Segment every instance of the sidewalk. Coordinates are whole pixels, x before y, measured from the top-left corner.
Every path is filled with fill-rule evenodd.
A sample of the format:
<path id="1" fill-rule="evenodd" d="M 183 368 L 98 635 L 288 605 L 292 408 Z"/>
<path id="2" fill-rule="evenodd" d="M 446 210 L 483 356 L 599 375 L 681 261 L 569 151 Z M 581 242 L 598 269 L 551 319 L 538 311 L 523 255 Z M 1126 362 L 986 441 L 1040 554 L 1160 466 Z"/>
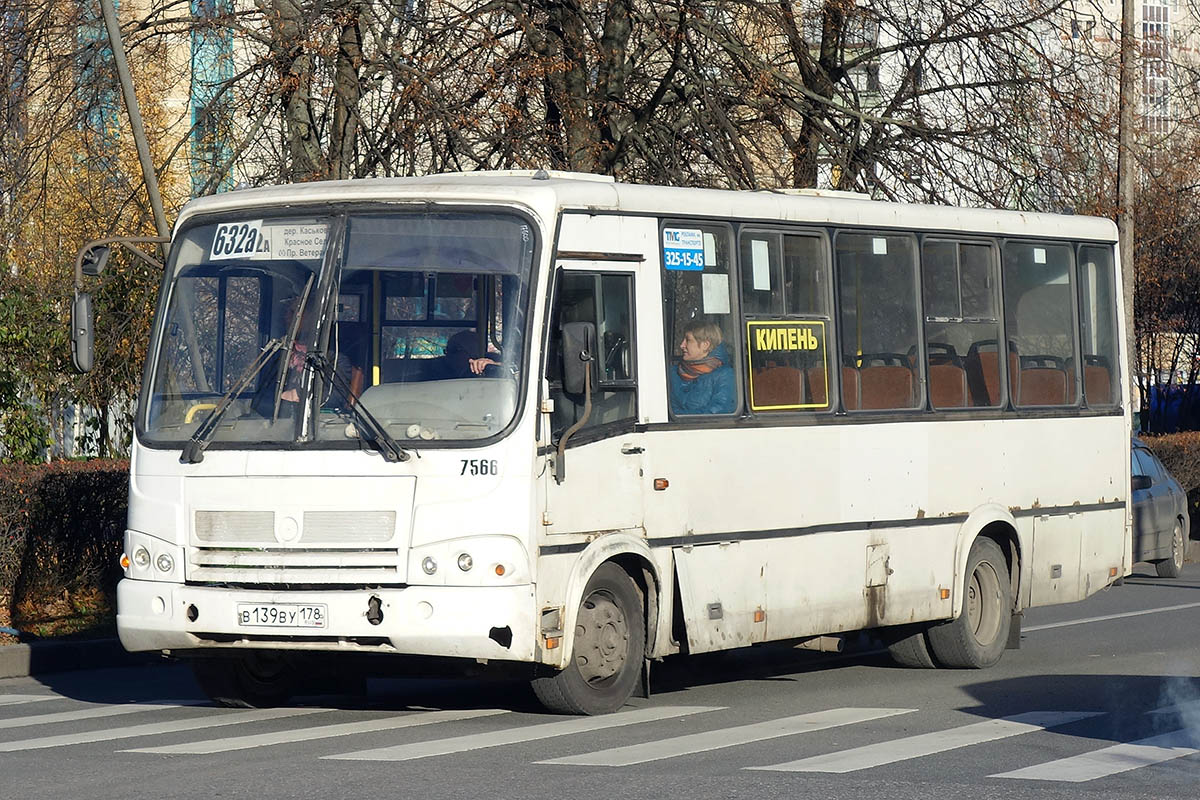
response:
<path id="1" fill-rule="evenodd" d="M 116 638 L 90 640 L 42 641 L 25 644 L 0 645 L 0 679 L 33 676 L 64 671 L 144 664 L 159 658 L 157 653 L 128 653 Z"/>

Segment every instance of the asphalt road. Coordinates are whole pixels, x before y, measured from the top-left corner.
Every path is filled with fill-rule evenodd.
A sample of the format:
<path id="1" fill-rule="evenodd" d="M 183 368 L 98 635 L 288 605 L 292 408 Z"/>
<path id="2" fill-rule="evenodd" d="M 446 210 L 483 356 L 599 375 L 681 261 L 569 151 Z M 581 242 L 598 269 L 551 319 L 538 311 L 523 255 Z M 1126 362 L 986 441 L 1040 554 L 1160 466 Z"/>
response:
<path id="1" fill-rule="evenodd" d="M 998 666 L 985 672 L 899 669 L 861 637 L 852 651 L 835 656 L 771 647 L 669 661 L 656 667 L 651 699 L 637 699 L 618 714 L 595 719 L 542 715 L 525 685 L 507 680 L 372 679 L 366 696 L 307 697 L 287 709 L 251 711 L 212 708 L 203 701 L 186 666 L 168 664 L 0 681 L 0 800 L 48 798 L 443 798 L 789 798 L 1187 798 L 1200 797 L 1200 565 L 1189 564 L 1180 580 L 1159 579 L 1143 564 L 1131 579 L 1084 602 L 1027 612 L 1021 649 L 1007 652 Z"/>

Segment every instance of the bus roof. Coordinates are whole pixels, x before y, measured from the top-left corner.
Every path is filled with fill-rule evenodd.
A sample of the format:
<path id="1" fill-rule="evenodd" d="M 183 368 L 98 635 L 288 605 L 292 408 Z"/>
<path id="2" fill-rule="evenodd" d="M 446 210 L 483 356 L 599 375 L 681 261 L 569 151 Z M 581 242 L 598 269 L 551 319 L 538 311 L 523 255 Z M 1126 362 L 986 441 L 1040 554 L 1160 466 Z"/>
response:
<path id="1" fill-rule="evenodd" d="M 262 207 L 338 203 L 427 201 L 440 202 L 517 202 L 549 217 L 559 211 L 578 210 L 601 213 L 653 214 L 659 216 L 729 218 L 749 221 L 844 225 L 869 228 L 959 231 L 991 235 L 1011 235 L 1117 241 L 1117 226 L 1107 218 L 876 201 L 847 192 L 812 190 L 736 190 L 704 189 L 618 183 L 609 176 L 541 170 L 516 170 L 450 173 L 418 177 L 326 181 L 240 190 L 191 200 L 181 212 L 180 221 L 194 214 L 235 211 Z"/>

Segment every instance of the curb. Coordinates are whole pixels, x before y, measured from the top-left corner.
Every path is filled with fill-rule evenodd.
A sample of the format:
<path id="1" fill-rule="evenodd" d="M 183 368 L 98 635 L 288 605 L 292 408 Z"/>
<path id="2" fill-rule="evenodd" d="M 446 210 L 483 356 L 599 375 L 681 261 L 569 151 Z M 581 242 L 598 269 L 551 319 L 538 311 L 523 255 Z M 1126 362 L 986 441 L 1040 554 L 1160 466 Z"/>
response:
<path id="1" fill-rule="evenodd" d="M 55 642 L 51 641 L 22 644 L 0 645 L 0 679 L 26 677 L 73 670 L 125 666 L 148 663 L 159 658 L 158 653 L 131 653 L 125 650 L 117 638 Z"/>

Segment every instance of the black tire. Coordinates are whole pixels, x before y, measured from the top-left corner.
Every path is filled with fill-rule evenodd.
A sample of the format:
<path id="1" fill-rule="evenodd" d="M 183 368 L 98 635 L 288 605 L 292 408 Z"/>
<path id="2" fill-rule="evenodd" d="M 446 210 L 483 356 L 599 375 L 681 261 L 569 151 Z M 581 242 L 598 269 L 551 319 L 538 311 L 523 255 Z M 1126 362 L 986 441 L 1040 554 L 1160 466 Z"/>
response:
<path id="1" fill-rule="evenodd" d="M 965 595 L 962 610 L 958 618 L 932 627 L 928 630 L 928 641 L 932 654 L 939 665 L 952 668 L 987 668 L 998 662 L 1006 648 L 1013 611 L 1010 579 L 1006 560 L 998 545 L 990 539 L 979 536 L 973 543 L 967 560 L 964 587 Z"/>
<path id="2" fill-rule="evenodd" d="M 884 635 L 889 654 L 898 665 L 910 668 L 932 669 L 937 666 L 930 652 L 927 641 L 927 624 L 901 626 L 888 630 Z"/>
<path id="3" fill-rule="evenodd" d="M 641 593 L 632 579 L 616 564 L 607 561 L 594 572 L 585 589 L 577 618 L 570 664 L 565 669 L 550 676 L 535 678 L 531 685 L 540 702 L 550 711 L 563 714 L 594 715 L 609 713 L 623 706 L 635 690 L 642 668 L 645 651 L 645 622 Z"/>
<path id="4" fill-rule="evenodd" d="M 1155 562 L 1157 576 L 1165 578 L 1177 578 L 1181 574 L 1186 550 L 1186 543 L 1183 537 L 1182 526 L 1179 520 L 1176 520 L 1172 533 L 1171 546 L 1171 555 L 1166 559 Z"/>
<path id="5" fill-rule="evenodd" d="M 294 692 L 295 676 L 293 668 L 284 656 L 270 652 L 257 652 L 239 656 L 227 657 L 196 658 L 192 663 L 194 675 L 202 691 L 217 704 L 230 707 L 257 708 L 273 707 L 286 703 Z"/>

